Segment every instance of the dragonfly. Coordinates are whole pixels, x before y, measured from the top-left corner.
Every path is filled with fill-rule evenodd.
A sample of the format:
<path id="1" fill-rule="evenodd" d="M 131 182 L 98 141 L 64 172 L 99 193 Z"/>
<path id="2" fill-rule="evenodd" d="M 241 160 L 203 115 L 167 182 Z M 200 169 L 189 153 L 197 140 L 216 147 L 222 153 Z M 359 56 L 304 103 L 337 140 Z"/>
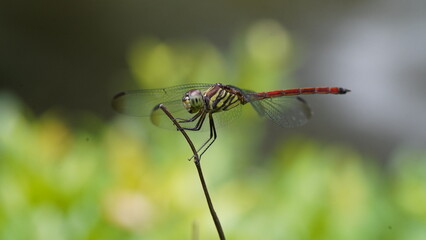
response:
<path id="1" fill-rule="evenodd" d="M 278 125 L 284 127 L 296 127 L 304 124 L 311 118 L 312 113 L 307 102 L 299 95 L 324 94 L 331 94 L 342 95 L 351 91 L 348 89 L 337 87 L 317 87 L 295 88 L 263 92 L 256 92 L 220 83 L 211 84 L 207 83 L 191 83 L 166 88 L 133 90 L 120 92 L 113 97 L 112 106 L 116 112 L 132 116 L 143 117 L 151 117 L 151 122 L 157 126 L 176 130 L 177 128 L 166 115 L 160 107 L 161 103 L 171 113 L 184 130 L 197 131 L 203 129 L 203 125 L 208 119 L 210 135 L 197 151 L 197 154 L 201 152 L 200 157 L 205 153 L 217 138 L 216 127 L 223 125 L 237 118 L 241 112 L 241 107 L 247 104 L 251 105 L 259 115 L 268 118 Z"/>

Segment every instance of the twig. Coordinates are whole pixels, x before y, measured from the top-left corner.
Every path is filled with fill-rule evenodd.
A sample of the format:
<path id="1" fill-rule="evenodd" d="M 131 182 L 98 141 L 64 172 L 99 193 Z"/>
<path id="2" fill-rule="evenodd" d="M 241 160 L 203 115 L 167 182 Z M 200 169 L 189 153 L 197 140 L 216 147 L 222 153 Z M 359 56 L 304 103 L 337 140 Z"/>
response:
<path id="1" fill-rule="evenodd" d="M 225 240 L 225 236 L 218 217 L 214 209 L 213 204 L 210 197 L 207 186 L 205 182 L 200 162 L 200 159 L 192 141 L 189 137 L 185 131 L 176 120 L 163 104 L 159 104 L 156 108 L 160 108 L 170 119 L 177 128 L 182 134 L 185 138 L 189 145 L 193 153 L 194 158 L 194 162 L 196 166 L 198 173 L 202 186 L 208 205 L 210 212 L 216 227 L 218 233 L 221 240 Z"/>

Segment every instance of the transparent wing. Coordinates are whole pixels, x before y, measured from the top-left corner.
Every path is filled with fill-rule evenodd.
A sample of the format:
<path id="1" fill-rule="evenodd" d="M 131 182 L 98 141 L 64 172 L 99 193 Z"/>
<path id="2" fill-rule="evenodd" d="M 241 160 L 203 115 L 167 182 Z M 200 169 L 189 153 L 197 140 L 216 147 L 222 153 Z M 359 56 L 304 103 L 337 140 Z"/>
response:
<path id="1" fill-rule="evenodd" d="M 183 95 L 189 90 L 194 89 L 198 89 L 202 90 L 208 88 L 214 84 L 202 83 L 192 83 L 190 84 L 185 84 L 172 87 L 155 89 L 135 90 L 126 91 L 118 93 L 113 97 L 112 104 L 113 109 L 119 113 L 126 114 L 126 115 L 146 117 L 151 115 L 153 108 L 159 104 L 172 101 L 177 101 L 180 105 L 180 107 L 184 112 L 185 110 L 181 102 Z M 169 110 L 173 113 L 180 109 L 175 106 Z"/>
<path id="2" fill-rule="evenodd" d="M 228 125 L 240 117 L 242 111 L 242 105 L 239 105 L 227 111 L 225 111 L 213 113 L 213 116 L 216 129 L 218 127 L 228 126 L 226 125 Z"/>
<path id="3" fill-rule="evenodd" d="M 221 127 L 228 124 L 239 117 L 241 113 L 241 104 L 227 111 L 213 113 L 213 117 L 216 128 Z M 176 101 L 169 101 L 162 104 L 171 112 L 175 118 L 184 119 L 190 119 L 196 115 L 190 113 L 183 108 L 180 100 Z M 176 128 L 166 114 L 160 109 L 156 108 L 151 115 L 151 120 L 154 125 L 167 129 L 176 130 Z M 180 123 L 181 126 L 187 128 L 194 128 L 199 119 L 199 117 L 192 122 L 184 122 Z M 202 126 L 201 131 L 209 130 L 208 124 L 208 117 L 207 115 Z"/>
<path id="4" fill-rule="evenodd" d="M 295 127 L 303 125 L 312 117 L 312 113 L 308 105 L 305 100 L 299 97 L 295 96 L 284 96 L 272 98 L 267 98 L 259 100 L 255 98 L 256 93 L 254 93 L 251 91 L 244 90 L 246 97 L 249 101 L 258 114 L 267 118 L 271 120 L 280 126 L 285 127 Z"/>

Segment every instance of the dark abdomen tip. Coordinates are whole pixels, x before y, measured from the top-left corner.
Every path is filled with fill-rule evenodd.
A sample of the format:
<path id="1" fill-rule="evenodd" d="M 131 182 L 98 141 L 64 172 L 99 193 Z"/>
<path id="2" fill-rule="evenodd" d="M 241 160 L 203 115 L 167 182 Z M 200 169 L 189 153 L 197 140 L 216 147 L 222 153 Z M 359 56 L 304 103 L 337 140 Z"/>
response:
<path id="1" fill-rule="evenodd" d="M 339 88 L 339 90 L 338 94 L 345 94 L 349 92 L 351 92 L 351 90 L 343 88 Z"/>

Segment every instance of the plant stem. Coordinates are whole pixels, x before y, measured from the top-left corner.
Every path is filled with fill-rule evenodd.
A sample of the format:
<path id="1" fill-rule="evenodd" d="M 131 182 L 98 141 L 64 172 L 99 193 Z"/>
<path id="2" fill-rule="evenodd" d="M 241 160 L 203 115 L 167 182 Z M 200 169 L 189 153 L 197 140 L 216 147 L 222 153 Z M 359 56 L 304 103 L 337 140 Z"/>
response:
<path id="1" fill-rule="evenodd" d="M 205 182 L 201 166 L 200 159 L 197 152 L 195 147 L 192 141 L 189 137 L 185 131 L 180 125 L 178 122 L 162 103 L 155 107 L 160 108 L 170 119 L 177 128 L 182 134 L 188 143 L 193 153 L 194 160 L 202 186 L 208 205 L 210 212 L 216 227 L 218 233 L 221 240 L 225 240 L 225 236 L 219 219 L 214 209 L 213 204 L 210 197 L 207 186 Z"/>

